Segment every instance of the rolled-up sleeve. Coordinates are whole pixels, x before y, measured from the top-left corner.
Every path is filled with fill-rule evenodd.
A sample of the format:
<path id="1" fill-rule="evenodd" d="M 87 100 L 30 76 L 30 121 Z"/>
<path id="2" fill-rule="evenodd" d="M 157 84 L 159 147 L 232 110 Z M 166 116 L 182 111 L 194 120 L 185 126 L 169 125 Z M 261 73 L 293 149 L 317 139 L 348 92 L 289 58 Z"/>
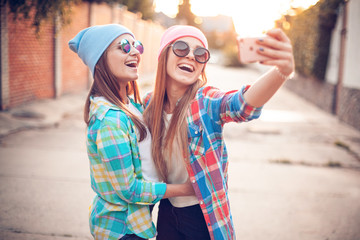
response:
<path id="1" fill-rule="evenodd" d="M 102 176 L 105 178 L 103 182 L 110 182 L 114 191 L 120 198 L 129 203 L 146 204 L 153 204 L 159 201 L 165 193 L 166 189 L 166 183 L 156 183 L 143 180 L 136 177 L 135 170 L 133 163 L 133 158 L 131 150 L 131 146 L 129 136 L 115 125 L 103 124 L 98 130 L 96 142 L 98 154 L 101 158 L 104 167 Z M 98 181 L 98 185 L 101 186 L 101 185 Z"/>
<path id="2" fill-rule="evenodd" d="M 206 109 L 208 113 L 215 122 L 222 125 L 229 122 L 243 122 L 248 121 L 259 118 L 261 114 L 262 107 L 254 107 L 247 103 L 243 95 L 250 86 L 243 86 L 241 90 L 236 90 L 232 91 L 224 92 L 212 87 L 207 87 L 203 89 L 204 104 Z"/>

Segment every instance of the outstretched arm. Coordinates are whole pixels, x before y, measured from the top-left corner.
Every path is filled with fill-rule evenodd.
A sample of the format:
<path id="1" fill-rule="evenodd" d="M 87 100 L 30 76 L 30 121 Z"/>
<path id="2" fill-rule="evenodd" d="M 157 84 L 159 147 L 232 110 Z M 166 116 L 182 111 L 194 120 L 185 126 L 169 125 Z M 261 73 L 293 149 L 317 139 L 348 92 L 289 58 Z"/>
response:
<path id="1" fill-rule="evenodd" d="M 290 40 L 286 35 L 281 29 L 272 29 L 267 32 L 268 37 L 258 40 L 258 43 L 262 46 L 257 51 L 262 55 L 267 56 L 273 59 L 261 62 L 262 64 L 275 67 L 273 68 L 263 75 L 244 93 L 244 97 L 247 103 L 255 107 L 260 107 L 264 105 L 276 92 L 283 84 L 294 71 L 294 59 L 293 55 L 292 46 Z"/>

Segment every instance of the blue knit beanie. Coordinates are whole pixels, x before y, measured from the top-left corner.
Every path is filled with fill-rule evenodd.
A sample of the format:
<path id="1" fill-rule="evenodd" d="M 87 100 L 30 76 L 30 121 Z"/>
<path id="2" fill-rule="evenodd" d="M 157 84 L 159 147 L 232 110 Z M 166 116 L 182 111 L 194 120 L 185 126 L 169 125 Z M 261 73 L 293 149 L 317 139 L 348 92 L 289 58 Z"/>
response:
<path id="1" fill-rule="evenodd" d="M 68 43 L 71 50 L 78 54 L 78 55 L 87 66 L 88 66 L 94 76 L 95 66 L 99 59 L 107 48 L 115 39 L 121 35 L 126 34 L 130 34 L 135 38 L 134 34 L 130 30 L 123 26 L 118 24 L 109 24 L 107 25 L 103 25 L 93 26 L 82 30 L 72 39 Z"/>

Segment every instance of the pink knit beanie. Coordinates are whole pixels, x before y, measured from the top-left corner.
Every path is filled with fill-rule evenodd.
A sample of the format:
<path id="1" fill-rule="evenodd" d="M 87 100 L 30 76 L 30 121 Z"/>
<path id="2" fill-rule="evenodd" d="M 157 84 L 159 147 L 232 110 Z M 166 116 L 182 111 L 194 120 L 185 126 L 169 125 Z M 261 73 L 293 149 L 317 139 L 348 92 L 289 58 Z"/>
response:
<path id="1" fill-rule="evenodd" d="M 161 53 L 167 45 L 176 40 L 183 37 L 192 37 L 196 38 L 202 43 L 205 48 L 208 48 L 208 43 L 206 38 L 204 34 L 197 28 L 192 26 L 184 25 L 176 25 L 167 29 L 164 33 L 161 39 L 159 53 L 158 52 L 158 57 L 159 57 Z"/>

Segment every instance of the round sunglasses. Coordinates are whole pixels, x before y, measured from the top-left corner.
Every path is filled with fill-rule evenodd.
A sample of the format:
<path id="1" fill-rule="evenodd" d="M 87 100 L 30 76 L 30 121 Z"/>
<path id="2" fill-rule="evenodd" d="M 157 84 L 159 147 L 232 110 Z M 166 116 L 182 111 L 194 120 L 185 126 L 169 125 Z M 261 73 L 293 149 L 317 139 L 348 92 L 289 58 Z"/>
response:
<path id="1" fill-rule="evenodd" d="M 179 40 L 181 41 L 177 41 L 171 45 L 174 54 L 179 57 L 184 57 L 188 55 L 191 49 L 192 50 L 196 61 L 200 63 L 206 63 L 210 58 L 210 53 L 206 48 L 202 47 L 198 47 L 195 49 L 194 50 L 190 48 L 188 44 L 186 42 Z"/>
<path id="2" fill-rule="evenodd" d="M 131 46 L 130 42 L 126 39 L 122 39 L 119 43 L 120 47 L 124 53 L 128 54 L 131 50 Z M 143 54 L 144 50 L 144 48 L 141 42 L 137 40 L 133 43 L 133 47 L 141 54 Z"/>

